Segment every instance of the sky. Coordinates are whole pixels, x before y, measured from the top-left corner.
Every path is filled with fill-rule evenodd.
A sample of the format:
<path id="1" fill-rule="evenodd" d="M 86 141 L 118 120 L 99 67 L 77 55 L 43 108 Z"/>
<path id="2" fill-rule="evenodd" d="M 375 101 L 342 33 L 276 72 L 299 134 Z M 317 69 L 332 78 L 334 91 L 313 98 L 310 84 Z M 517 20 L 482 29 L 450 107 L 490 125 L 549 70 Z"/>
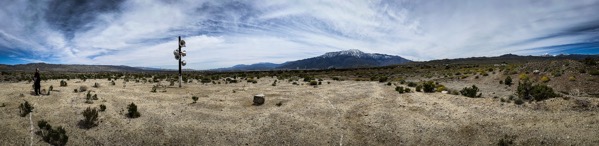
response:
<path id="1" fill-rule="evenodd" d="M 177 47 L 177 37 L 181 36 L 187 43 L 185 59 L 188 65 L 183 68 L 200 69 L 209 69 L 264 62 L 280 63 L 318 56 L 328 52 L 356 49 L 369 53 L 380 53 L 400 56 L 415 61 L 439 59 L 490 56 L 497 56 L 510 53 L 524 55 L 561 54 L 599 54 L 599 0 L 291 0 L 287 1 L 271 0 L 89 0 L 2 0 L 0 4 L 0 64 L 18 64 L 33 63 L 121 65 L 170 69 L 178 68 L 173 52 Z"/>

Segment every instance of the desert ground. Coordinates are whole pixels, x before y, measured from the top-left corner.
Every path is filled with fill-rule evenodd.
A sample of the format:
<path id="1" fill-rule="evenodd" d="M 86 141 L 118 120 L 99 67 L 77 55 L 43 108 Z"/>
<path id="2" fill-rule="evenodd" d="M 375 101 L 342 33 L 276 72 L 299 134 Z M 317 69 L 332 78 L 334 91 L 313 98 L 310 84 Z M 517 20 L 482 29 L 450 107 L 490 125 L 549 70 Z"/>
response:
<path id="1" fill-rule="evenodd" d="M 53 126 L 64 126 L 69 137 L 67 145 L 496 145 L 501 141 L 510 141 L 517 145 L 599 145 L 599 121 L 598 108 L 599 98 L 589 97 L 555 98 L 539 102 L 527 102 L 521 105 L 499 101 L 512 93 L 513 88 L 508 88 L 498 84 L 477 84 L 483 93 L 484 98 L 470 98 L 459 95 L 415 92 L 400 94 L 394 90 L 395 86 L 390 86 L 374 81 L 340 81 L 326 80 L 316 87 L 305 84 L 294 85 L 286 81 L 281 81 L 275 86 L 270 85 L 276 79 L 263 77 L 255 84 L 245 82 L 233 84 L 203 84 L 196 82 L 183 84 L 182 88 L 171 86 L 159 88 L 157 93 L 150 92 L 154 83 L 143 83 L 127 82 L 125 87 L 122 79 L 116 80 L 116 85 L 110 85 L 108 80 L 88 80 L 84 82 L 78 79 L 69 79 L 67 87 L 59 87 L 59 80 L 49 80 L 42 83 L 42 89 L 47 89 L 51 84 L 54 88 L 50 95 L 32 96 L 31 83 L 24 82 L 10 83 L 0 83 L 0 104 L 5 104 L 0 110 L 0 145 L 49 145 L 37 135 L 32 134 L 31 127 L 37 130 L 36 122 L 44 118 Z M 83 119 L 82 111 L 88 107 L 98 107 L 101 103 L 107 106 L 106 112 L 99 112 L 99 125 L 90 129 L 84 129 L 77 126 L 78 122 Z M 26 100 L 34 105 L 31 123 L 28 116 L 20 118 L 18 105 Z M 88 86 L 92 94 L 97 94 L 99 99 L 92 104 L 85 103 L 86 93 L 73 92 L 81 86 Z M 135 103 L 142 117 L 132 119 L 125 116 L 129 103 Z M 252 105 L 253 94 L 266 94 L 266 103 L 260 106 Z M 444 85 L 458 89 L 472 84 L 447 80 Z M 589 101 L 592 106 L 585 109 L 578 108 L 576 103 L 580 100 Z M 193 103 L 192 96 L 200 97 L 197 103 Z M 99 88 L 90 87 L 95 83 L 101 83 Z"/>

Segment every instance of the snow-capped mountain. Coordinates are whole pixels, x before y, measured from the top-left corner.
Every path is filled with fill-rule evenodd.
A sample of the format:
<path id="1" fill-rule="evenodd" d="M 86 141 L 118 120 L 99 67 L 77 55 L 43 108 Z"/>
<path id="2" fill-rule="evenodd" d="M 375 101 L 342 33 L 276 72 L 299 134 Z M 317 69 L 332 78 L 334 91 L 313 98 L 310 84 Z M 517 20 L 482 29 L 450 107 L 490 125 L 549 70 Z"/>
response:
<path id="1" fill-rule="evenodd" d="M 399 56 L 390 55 L 374 53 L 366 53 L 356 49 L 350 49 L 352 50 L 347 50 L 335 52 L 328 52 L 323 55 L 315 57 L 291 62 L 287 62 L 278 67 L 280 69 L 317 69 L 340 68 L 347 68 L 370 67 L 375 67 L 406 63 L 411 61 L 406 59 Z"/>
<path id="2" fill-rule="evenodd" d="M 286 62 L 282 64 L 264 63 L 260 63 L 248 65 L 238 65 L 228 68 L 214 69 L 220 71 L 236 71 L 259 70 L 266 70 L 289 69 L 318 69 L 341 68 L 375 67 L 406 63 L 411 61 L 398 56 L 374 53 L 365 53 L 359 50 L 355 49 L 350 49 L 352 50 L 347 50 L 335 52 L 329 52 L 322 55 L 316 57 L 293 61 Z"/>

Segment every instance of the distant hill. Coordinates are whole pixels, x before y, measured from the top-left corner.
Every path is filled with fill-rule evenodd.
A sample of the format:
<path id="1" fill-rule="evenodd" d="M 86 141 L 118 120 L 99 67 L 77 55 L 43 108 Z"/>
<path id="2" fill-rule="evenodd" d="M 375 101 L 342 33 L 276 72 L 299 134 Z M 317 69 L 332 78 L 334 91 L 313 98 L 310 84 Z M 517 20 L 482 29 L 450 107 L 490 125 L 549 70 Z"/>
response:
<path id="1" fill-rule="evenodd" d="M 160 69 L 148 68 L 142 68 L 125 66 L 105 65 L 84 65 L 62 64 L 57 64 L 35 63 L 28 64 L 8 65 L 0 65 L 0 70 L 5 71 L 17 71 L 30 72 L 34 72 L 36 68 L 38 68 L 43 71 L 64 72 L 132 72 L 147 71 L 158 70 Z"/>
<path id="2" fill-rule="evenodd" d="M 534 61 L 559 60 L 565 59 L 578 60 L 582 60 L 586 58 L 598 58 L 599 55 L 583 55 L 579 54 L 559 55 L 552 56 L 548 55 L 540 56 L 523 56 L 512 54 L 503 54 L 505 55 L 490 57 L 474 57 L 464 58 L 448 59 L 434 60 L 423 62 L 412 62 L 415 63 L 438 64 L 489 64 L 512 63 L 524 63 Z"/>
<path id="3" fill-rule="evenodd" d="M 214 69 L 220 71 L 237 71 L 260 70 L 268 70 L 291 69 L 318 69 L 341 68 L 353 68 L 372 67 L 376 67 L 400 64 L 406 63 L 411 61 L 406 59 L 399 56 L 390 55 L 374 53 L 365 53 L 359 50 L 353 49 L 349 50 L 334 52 L 328 52 L 323 55 L 315 57 L 294 61 L 286 62 L 282 64 L 266 63 L 262 63 L 247 65 L 238 65 L 228 68 Z"/>
<path id="4" fill-rule="evenodd" d="M 247 65 L 243 64 L 232 66 L 234 67 L 225 68 L 213 69 L 213 71 L 242 71 L 261 70 L 271 70 L 276 68 L 280 66 L 281 64 L 270 63 L 264 62 L 266 63 L 259 63 Z"/>

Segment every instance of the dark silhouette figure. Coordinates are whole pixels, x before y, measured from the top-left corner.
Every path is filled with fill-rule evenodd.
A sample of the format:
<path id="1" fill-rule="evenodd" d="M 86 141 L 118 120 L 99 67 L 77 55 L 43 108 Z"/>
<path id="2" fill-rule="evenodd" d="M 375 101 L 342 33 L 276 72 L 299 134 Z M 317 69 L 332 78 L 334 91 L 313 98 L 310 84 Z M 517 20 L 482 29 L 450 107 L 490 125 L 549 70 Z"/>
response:
<path id="1" fill-rule="evenodd" d="M 41 94 L 40 87 L 41 89 L 41 80 L 39 72 L 39 68 L 36 68 L 36 71 L 34 75 L 34 87 L 35 95 L 37 96 Z"/>

